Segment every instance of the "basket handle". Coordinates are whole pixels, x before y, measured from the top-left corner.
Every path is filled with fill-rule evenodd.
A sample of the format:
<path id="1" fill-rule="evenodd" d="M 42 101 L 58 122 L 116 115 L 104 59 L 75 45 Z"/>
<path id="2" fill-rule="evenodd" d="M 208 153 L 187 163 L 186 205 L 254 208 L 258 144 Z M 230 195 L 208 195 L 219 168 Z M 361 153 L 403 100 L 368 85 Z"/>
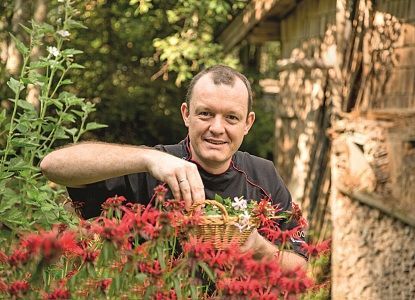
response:
<path id="1" fill-rule="evenodd" d="M 190 209 L 190 212 L 193 212 L 195 208 L 196 208 L 204 204 L 209 204 L 218 207 L 221 211 L 225 222 L 227 222 L 227 221 L 229 217 L 228 213 L 226 209 L 222 204 L 215 200 L 203 200 L 205 201 L 198 202 L 192 205 Z"/>

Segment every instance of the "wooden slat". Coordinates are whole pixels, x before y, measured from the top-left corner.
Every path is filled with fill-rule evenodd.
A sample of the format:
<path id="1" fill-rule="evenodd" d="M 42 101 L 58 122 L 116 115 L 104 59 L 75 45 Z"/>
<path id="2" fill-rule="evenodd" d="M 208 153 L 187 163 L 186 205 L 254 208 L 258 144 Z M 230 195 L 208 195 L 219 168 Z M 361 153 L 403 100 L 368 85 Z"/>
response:
<path id="1" fill-rule="evenodd" d="M 341 183 L 336 183 L 336 187 L 339 191 L 345 195 L 362 203 L 378 209 L 387 215 L 395 218 L 411 226 L 415 227 L 415 215 L 412 210 L 399 208 L 395 203 L 399 203 L 398 199 L 393 199 L 392 195 L 387 198 L 372 193 L 368 193 L 357 191 L 353 191 L 349 190 L 343 186 L 342 187 Z"/>
<path id="2" fill-rule="evenodd" d="M 266 19 L 266 17 L 271 15 L 273 16 L 278 14 L 282 15 L 296 5 L 297 1 L 293 0 L 252 0 L 247 6 L 225 29 L 218 37 L 218 42 L 223 45 L 225 53 L 229 51 L 243 40 L 254 27 L 256 25 L 260 22 Z"/>

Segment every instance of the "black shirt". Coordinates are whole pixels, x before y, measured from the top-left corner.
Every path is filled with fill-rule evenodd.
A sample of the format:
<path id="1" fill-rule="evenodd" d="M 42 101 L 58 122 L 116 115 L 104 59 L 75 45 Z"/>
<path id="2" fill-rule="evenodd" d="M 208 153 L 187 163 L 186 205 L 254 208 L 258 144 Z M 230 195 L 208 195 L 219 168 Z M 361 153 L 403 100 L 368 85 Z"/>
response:
<path id="1" fill-rule="evenodd" d="M 220 195 L 222 198 L 243 196 L 245 199 L 258 201 L 266 196 L 283 211 L 290 211 L 292 201 L 290 193 L 280 177 L 271 161 L 251 155 L 246 152 L 237 151 L 233 156 L 228 170 L 221 174 L 217 175 L 210 174 L 198 165 L 199 172 L 204 185 L 206 199 L 214 199 L 216 194 Z M 116 195 L 125 197 L 130 202 L 139 203 L 147 205 L 154 194 L 154 188 L 161 183 L 148 173 L 137 173 L 113 178 L 90 184 L 82 188 L 67 188 L 70 197 L 76 206 L 80 207 L 81 217 L 88 218 L 98 216 L 101 212 L 101 204 L 108 198 Z M 180 158 L 191 161 L 191 154 L 188 137 L 178 144 L 172 145 L 159 145 L 154 148 L 166 152 Z M 282 227 L 291 228 L 296 225 L 291 222 Z M 167 199 L 173 198 L 170 190 L 167 195 Z"/>

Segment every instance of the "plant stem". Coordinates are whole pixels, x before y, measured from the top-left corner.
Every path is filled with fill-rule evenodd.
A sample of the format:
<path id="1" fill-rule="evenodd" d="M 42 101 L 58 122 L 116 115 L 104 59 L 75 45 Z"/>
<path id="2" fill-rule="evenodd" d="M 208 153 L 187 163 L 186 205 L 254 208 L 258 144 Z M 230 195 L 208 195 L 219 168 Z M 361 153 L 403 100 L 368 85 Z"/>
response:
<path id="1" fill-rule="evenodd" d="M 18 104 L 20 93 L 20 89 L 23 83 L 19 80 L 19 83 L 17 91 L 15 94 L 13 111 L 10 122 L 10 126 L 8 135 L 4 154 L 2 159 L 0 171 L 3 171 L 5 163 L 11 147 L 11 142 L 14 130 L 14 121 L 16 116 Z M 24 76 L 26 70 L 26 66 L 29 60 L 29 55 L 25 55 L 19 79 Z M 31 50 L 31 45 L 30 48 Z"/>

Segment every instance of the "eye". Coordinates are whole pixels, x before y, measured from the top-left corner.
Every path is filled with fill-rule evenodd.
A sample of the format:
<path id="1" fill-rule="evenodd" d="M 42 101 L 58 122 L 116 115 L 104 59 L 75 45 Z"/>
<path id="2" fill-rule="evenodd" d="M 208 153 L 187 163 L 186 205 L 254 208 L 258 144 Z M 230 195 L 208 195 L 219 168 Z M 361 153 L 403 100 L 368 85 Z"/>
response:
<path id="1" fill-rule="evenodd" d="M 237 121 L 240 119 L 235 115 L 228 115 L 227 118 L 232 121 Z"/>
<path id="2" fill-rule="evenodd" d="M 197 115 L 204 117 L 212 116 L 211 115 L 211 113 L 207 111 L 202 111 Z"/>

